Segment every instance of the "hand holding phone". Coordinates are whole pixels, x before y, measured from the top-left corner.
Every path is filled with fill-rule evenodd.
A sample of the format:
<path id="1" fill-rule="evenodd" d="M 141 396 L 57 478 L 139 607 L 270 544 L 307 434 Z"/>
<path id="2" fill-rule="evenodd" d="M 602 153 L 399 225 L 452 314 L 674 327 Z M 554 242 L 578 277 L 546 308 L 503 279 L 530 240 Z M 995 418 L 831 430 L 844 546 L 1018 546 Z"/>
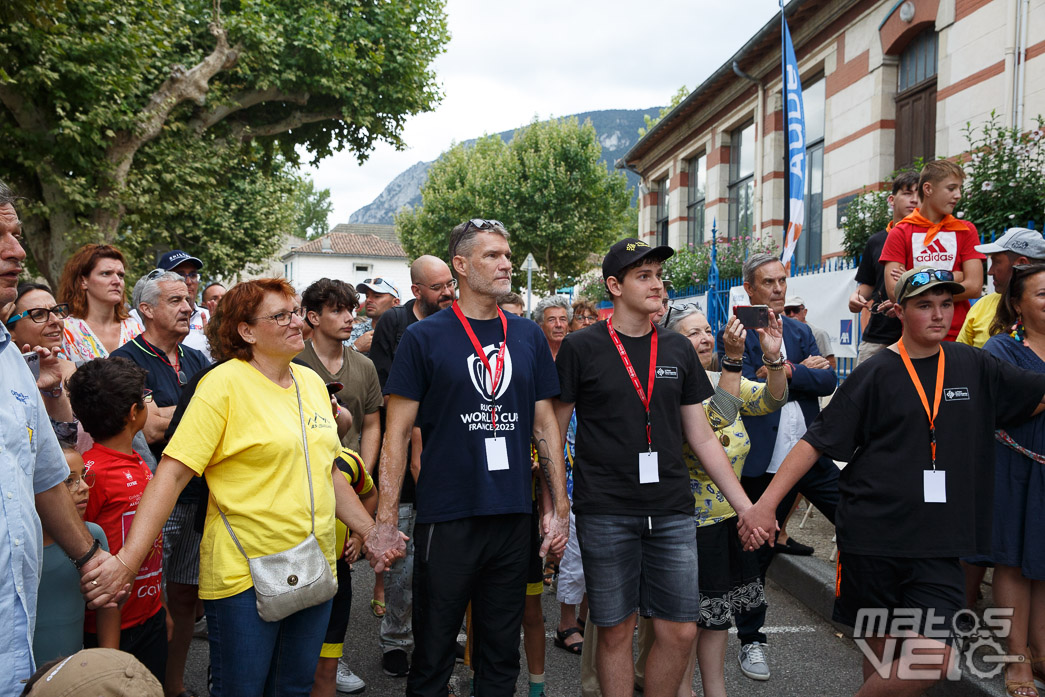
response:
<path id="1" fill-rule="evenodd" d="M 34 351 L 30 351 L 22 354 L 23 358 L 27 364 L 33 376 L 34 380 L 39 380 L 40 374 L 40 355 Z"/>
<path id="2" fill-rule="evenodd" d="M 738 305 L 733 307 L 733 313 L 741 323 L 745 329 L 751 330 L 760 328 L 764 329 L 769 326 L 769 307 L 766 305 Z"/>

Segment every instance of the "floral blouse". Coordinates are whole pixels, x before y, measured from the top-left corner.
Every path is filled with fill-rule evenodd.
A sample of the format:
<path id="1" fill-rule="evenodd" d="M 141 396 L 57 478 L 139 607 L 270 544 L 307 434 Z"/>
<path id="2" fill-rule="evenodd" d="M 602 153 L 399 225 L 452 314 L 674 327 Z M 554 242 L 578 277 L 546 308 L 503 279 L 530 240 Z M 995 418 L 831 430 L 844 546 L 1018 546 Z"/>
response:
<path id="1" fill-rule="evenodd" d="M 715 394 L 702 403 L 709 422 L 723 446 L 735 473 L 739 478 L 750 447 L 750 440 L 742 419 L 742 415 L 757 416 L 765 415 L 777 410 L 787 402 L 787 389 L 780 400 L 775 399 L 767 388 L 767 384 L 750 380 L 742 377 L 739 398 L 718 387 L 720 373 L 708 371 L 709 378 L 716 389 Z M 695 519 L 698 527 L 716 524 L 736 515 L 724 496 L 710 478 L 688 444 L 684 444 L 683 456 L 690 473 L 690 484 L 695 500 Z"/>
<path id="2" fill-rule="evenodd" d="M 101 357 L 106 357 L 110 354 L 102 342 L 94 333 L 85 320 L 69 317 L 64 320 L 63 351 L 69 359 L 77 363 Z M 120 346 L 128 342 L 133 338 L 144 332 L 144 328 L 139 320 L 132 316 L 121 321 L 119 342 Z"/>

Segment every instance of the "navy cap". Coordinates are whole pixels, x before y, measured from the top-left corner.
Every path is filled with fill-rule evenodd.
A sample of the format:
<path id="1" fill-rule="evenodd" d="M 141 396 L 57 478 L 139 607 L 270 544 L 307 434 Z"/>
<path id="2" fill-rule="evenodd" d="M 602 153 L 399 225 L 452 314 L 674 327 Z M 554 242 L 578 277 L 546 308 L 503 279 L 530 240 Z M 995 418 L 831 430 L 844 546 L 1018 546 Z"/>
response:
<path id="1" fill-rule="evenodd" d="M 196 258 L 181 250 L 172 250 L 160 256 L 157 261 L 157 267 L 169 271 L 175 267 L 185 262 L 191 262 L 199 269 L 203 268 L 203 263 L 200 259 Z"/>

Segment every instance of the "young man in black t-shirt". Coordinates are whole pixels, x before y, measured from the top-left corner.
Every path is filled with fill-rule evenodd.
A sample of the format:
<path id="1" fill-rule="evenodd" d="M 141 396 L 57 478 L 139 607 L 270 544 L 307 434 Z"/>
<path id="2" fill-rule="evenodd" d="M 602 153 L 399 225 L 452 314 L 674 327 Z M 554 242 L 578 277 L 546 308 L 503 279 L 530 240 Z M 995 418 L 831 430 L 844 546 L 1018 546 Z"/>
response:
<path id="1" fill-rule="evenodd" d="M 849 310 L 856 314 L 866 309 L 871 314 L 868 323 L 863 330 L 856 363 L 857 366 L 900 338 L 902 330 L 901 324 L 891 311 L 893 303 L 889 299 L 886 289 L 885 268 L 879 261 L 890 228 L 916 210 L 918 203 L 918 173 L 911 171 L 899 174 L 894 180 L 888 202 L 892 209 L 892 220 L 887 227 L 871 236 L 867 242 L 855 277 L 858 287 L 849 298 Z"/>
<path id="2" fill-rule="evenodd" d="M 777 502 L 822 454 L 847 463 L 839 480 L 840 501 L 836 516 L 839 555 L 834 620 L 854 626 L 864 654 L 865 694 L 919 695 L 946 674 L 955 615 L 964 607 L 964 580 L 958 557 L 990 553 L 993 496 L 994 430 L 1026 420 L 1043 409 L 1045 375 L 1024 371 L 969 346 L 944 341 L 953 321 L 953 295 L 964 290 L 950 272 L 921 267 L 905 272 L 896 285 L 897 313 L 903 324 L 902 339 L 854 370 L 784 461 L 772 483 L 753 508 L 740 515 L 740 532 L 771 526 Z M 931 680 L 911 672 L 914 665 L 938 672 Z M 919 636 L 901 641 L 901 629 L 914 627 Z"/>
<path id="3" fill-rule="evenodd" d="M 636 239 L 626 239 L 612 246 L 603 263 L 604 282 L 615 306 L 612 319 L 565 337 L 556 360 L 561 392 L 556 408 L 562 434 L 566 432 L 572 410 L 576 409 L 577 425 L 573 505 L 589 601 L 589 620 L 599 627 L 596 662 L 603 697 L 631 696 L 633 687 L 632 640 L 637 611 L 652 619 L 656 638 L 646 664 L 645 693 L 651 697 L 672 697 L 678 688 L 695 636 L 699 612 L 696 542 L 692 519 L 693 505 L 682 449 L 684 437 L 733 507 L 744 511 L 751 505 L 710 427 L 700 403 L 714 392 L 689 341 L 680 335 L 654 327 L 649 316 L 660 309 L 665 292 L 660 266 L 674 251 L 669 247 L 652 247 Z"/>

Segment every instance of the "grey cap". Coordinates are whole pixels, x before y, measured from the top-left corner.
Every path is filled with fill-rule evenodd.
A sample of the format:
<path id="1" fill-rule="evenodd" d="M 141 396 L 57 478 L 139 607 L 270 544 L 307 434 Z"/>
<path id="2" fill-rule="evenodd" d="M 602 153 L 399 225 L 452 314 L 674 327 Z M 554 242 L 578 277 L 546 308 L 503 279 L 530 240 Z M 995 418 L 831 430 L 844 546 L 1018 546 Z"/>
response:
<path id="1" fill-rule="evenodd" d="M 993 242 L 975 246 L 976 251 L 986 254 L 990 254 L 1008 251 L 1018 255 L 1037 260 L 1045 260 L 1045 239 L 1041 233 L 1027 228 L 1012 227 L 1008 229 L 1005 234 Z"/>

